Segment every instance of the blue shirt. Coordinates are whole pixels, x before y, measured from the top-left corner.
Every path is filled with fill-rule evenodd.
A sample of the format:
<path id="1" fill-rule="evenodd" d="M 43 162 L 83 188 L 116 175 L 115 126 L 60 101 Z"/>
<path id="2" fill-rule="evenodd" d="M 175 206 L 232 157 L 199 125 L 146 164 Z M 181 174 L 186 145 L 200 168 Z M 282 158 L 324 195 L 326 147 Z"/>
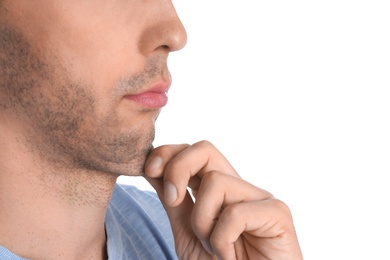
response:
<path id="1" fill-rule="evenodd" d="M 142 191 L 133 186 L 117 184 L 114 189 L 112 197 L 107 210 L 105 222 L 107 237 L 107 249 L 109 260 L 129 260 L 136 259 L 149 260 L 156 259 L 160 260 L 165 259 L 178 259 L 175 252 L 174 241 L 170 224 L 165 211 L 160 201 L 155 193 L 150 191 Z M 19 257 L 0 245 L 0 260 L 26 260 L 23 258 Z"/>

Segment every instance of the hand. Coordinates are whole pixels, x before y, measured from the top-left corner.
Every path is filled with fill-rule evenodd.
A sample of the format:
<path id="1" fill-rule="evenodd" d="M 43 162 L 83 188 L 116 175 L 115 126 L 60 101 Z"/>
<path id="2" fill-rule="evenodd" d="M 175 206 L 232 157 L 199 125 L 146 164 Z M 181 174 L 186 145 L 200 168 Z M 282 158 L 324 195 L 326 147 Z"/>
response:
<path id="1" fill-rule="evenodd" d="M 288 259 L 300 260 L 302 256 L 290 211 L 286 204 L 274 198 L 270 193 L 243 180 L 226 159 L 212 144 L 206 141 L 202 141 L 191 145 L 164 145 L 153 150 L 146 161 L 145 170 L 145 177 L 156 190 L 166 210 L 171 223 L 176 245 L 177 256 L 181 259 Z M 188 186 L 193 193 L 194 201 L 188 191 Z"/>

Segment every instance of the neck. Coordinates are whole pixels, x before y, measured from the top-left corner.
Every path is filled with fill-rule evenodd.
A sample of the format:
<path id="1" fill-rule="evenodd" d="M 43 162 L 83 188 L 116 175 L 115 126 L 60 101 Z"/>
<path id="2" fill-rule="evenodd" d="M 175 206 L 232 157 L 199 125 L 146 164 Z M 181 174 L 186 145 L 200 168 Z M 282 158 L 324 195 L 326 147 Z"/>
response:
<path id="1" fill-rule="evenodd" d="M 54 166 L 40 161 L 25 149 L 15 146 L 16 142 L 4 142 L 0 139 L 0 224 L 0 244 L 22 257 L 34 259 L 105 259 L 105 235 L 104 222 L 107 206 L 111 197 L 117 176 L 103 173 L 77 169 L 70 170 L 63 167 Z"/>

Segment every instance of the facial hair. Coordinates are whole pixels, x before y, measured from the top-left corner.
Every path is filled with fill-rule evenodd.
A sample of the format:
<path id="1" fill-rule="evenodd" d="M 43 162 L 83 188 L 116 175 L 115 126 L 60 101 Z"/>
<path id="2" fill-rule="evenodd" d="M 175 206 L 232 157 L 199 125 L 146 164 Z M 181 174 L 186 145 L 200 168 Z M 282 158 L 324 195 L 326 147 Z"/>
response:
<path id="1" fill-rule="evenodd" d="M 37 48 L 33 48 L 22 34 L 0 22 L 0 111 L 12 116 L 23 124 L 24 142 L 30 151 L 36 155 L 42 160 L 53 165 L 58 169 L 76 170 L 83 169 L 118 175 L 141 175 L 146 157 L 151 148 L 154 137 L 154 122 L 141 122 L 130 129 L 122 129 L 116 126 L 121 125 L 121 120 L 116 113 L 115 106 L 127 91 L 140 88 L 146 84 L 165 68 L 161 58 L 157 57 L 148 60 L 144 69 L 135 75 L 127 76 L 118 79 L 109 98 L 110 101 L 105 103 L 109 108 L 103 114 L 98 111 L 98 105 L 103 103 L 93 94 L 94 86 L 82 79 L 74 79 L 67 69 L 61 66 L 61 62 L 44 62 L 44 55 Z"/>

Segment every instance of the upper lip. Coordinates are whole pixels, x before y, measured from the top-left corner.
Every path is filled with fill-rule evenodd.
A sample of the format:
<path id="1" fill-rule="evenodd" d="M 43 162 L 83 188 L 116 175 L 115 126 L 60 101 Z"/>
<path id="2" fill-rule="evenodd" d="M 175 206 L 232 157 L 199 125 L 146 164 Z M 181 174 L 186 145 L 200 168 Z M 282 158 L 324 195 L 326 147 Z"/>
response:
<path id="1" fill-rule="evenodd" d="M 150 85 L 150 87 L 139 92 L 135 93 L 130 93 L 125 96 L 133 96 L 140 95 L 146 93 L 159 93 L 164 94 L 162 93 L 167 93 L 171 85 L 171 81 L 161 80 Z"/>

